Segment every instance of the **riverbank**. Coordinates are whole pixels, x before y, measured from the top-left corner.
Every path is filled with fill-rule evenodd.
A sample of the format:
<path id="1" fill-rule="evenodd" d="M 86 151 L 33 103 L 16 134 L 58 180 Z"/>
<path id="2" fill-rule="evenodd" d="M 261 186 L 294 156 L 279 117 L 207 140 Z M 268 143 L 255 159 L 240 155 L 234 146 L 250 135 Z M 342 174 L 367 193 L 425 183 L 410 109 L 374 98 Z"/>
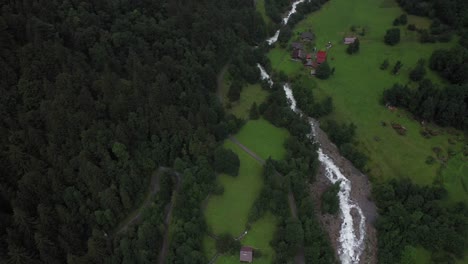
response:
<path id="1" fill-rule="evenodd" d="M 377 240 L 376 231 L 374 227 L 374 223 L 378 215 L 376 206 L 371 200 L 371 184 L 368 179 L 368 177 L 353 166 L 352 163 L 340 155 L 338 148 L 331 142 L 325 132 L 319 126 L 318 122 L 311 118 L 311 122 L 314 122 L 315 132 L 315 139 L 320 146 L 324 154 L 331 158 L 350 182 L 352 186 L 350 194 L 350 199 L 354 202 L 359 205 L 365 218 L 365 232 L 364 247 L 360 259 L 360 263 L 372 264 L 377 262 Z M 341 225 L 342 219 L 336 216 L 325 214 L 321 214 L 321 205 L 320 201 L 323 193 L 331 183 L 326 176 L 326 166 L 322 163 L 320 167 L 316 182 L 310 187 L 311 193 L 316 203 L 317 211 L 317 215 L 320 221 L 327 231 L 335 251 L 339 253 L 340 247 L 339 242 Z M 359 230 L 358 226 L 359 220 L 359 215 L 352 210 L 351 213 L 354 219 L 355 230 Z M 363 235 L 358 233 L 355 235 L 359 237 Z"/>

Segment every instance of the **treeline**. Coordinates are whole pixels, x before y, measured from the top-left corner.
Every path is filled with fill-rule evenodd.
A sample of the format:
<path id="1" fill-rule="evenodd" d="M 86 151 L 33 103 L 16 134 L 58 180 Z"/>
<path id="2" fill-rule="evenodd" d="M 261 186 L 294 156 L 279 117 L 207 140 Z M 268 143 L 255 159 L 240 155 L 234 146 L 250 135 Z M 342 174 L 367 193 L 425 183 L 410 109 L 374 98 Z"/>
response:
<path id="1" fill-rule="evenodd" d="M 447 24 L 455 28 L 462 28 L 468 26 L 468 6 L 465 0 L 446 0 L 442 1 L 438 0 L 396 0 L 404 10 L 411 14 L 422 16 L 426 16 L 435 17 Z"/>
<path id="2" fill-rule="evenodd" d="M 392 88 L 385 90 L 383 94 L 383 102 L 388 103 L 394 106 L 403 107 L 407 109 L 419 119 L 431 121 L 443 126 L 452 126 L 456 128 L 468 130 L 468 87 L 466 84 L 462 86 L 454 85 L 450 85 L 443 88 L 437 87 L 427 79 L 420 82 L 417 89 L 410 89 L 409 87 L 398 84 L 394 84 Z"/>
<path id="3" fill-rule="evenodd" d="M 284 92 L 279 85 L 274 85 L 266 103 L 260 106 L 263 116 L 274 124 L 288 128 L 292 135 L 285 144 L 287 152 L 285 159 L 280 161 L 267 160 L 264 170 L 264 187 L 250 214 L 250 222 L 258 219 L 267 211 L 274 213 L 280 221 L 272 245 L 275 250 L 275 263 L 286 263 L 294 258 L 298 251 L 304 249 L 306 263 L 335 263 L 335 255 L 331 247 L 327 236 L 321 228 L 315 216 L 315 210 L 308 186 L 314 181 L 319 163 L 316 151 L 316 146 L 312 144 L 308 136 L 311 129 L 306 120 L 302 119 L 289 108 Z M 297 208 L 297 218 L 293 217 L 288 206 L 288 193 L 292 193 L 295 199 Z"/>
<path id="4" fill-rule="evenodd" d="M 333 102 L 331 97 L 327 97 L 320 102 L 316 102 L 313 94 L 313 90 L 298 83 L 292 83 L 292 90 L 297 103 L 298 108 L 302 110 L 306 115 L 311 117 L 318 118 L 325 116 L 329 114 L 333 111 Z"/>
<path id="5" fill-rule="evenodd" d="M 460 85 L 468 83 L 468 47 L 457 46 L 451 49 L 443 49 L 435 50 L 432 54 L 429 63 L 429 67 L 433 70 L 438 72 L 442 77 L 446 79 L 453 84 L 460 84 Z"/>
<path id="6" fill-rule="evenodd" d="M 373 194 L 379 209 L 379 216 L 376 226 L 378 233 L 378 255 L 379 263 L 400 263 L 403 249 L 408 245 L 421 246 L 432 252 L 431 259 L 432 263 L 455 263 L 455 260 L 463 257 L 465 247 L 468 242 L 468 209 L 465 204 L 448 205 L 441 201 L 446 197 L 446 192 L 442 187 L 428 186 L 422 187 L 414 184 L 407 180 L 392 180 L 385 183 L 376 185 L 373 189 Z"/>
<path id="7" fill-rule="evenodd" d="M 353 123 L 345 124 L 344 123 L 340 124 L 333 120 L 327 120 L 321 127 L 327 134 L 330 139 L 338 148 L 341 154 L 351 162 L 352 162 L 355 167 L 362 171 L 364 170 L 367 163 L 368 159 L 367 155 L 357 149 L 358 142 L 355 139 L 356 131 L 355 133 L 356 127 Z"/>
<path id="8" fill-rule="evenodd" d="M 34 3 L 11 1 L 2 5 L 0 20 L 0 116 L 0 170 L 2 174 L 0 181 L 0 262 L 27 263 L 102 263 L 108 261 L 119 263 L 138 255 L 141 262 L 154 262 L 154 253 L 143 253 L 148 243 L 157 245 L 162 231 L 151 224 L 161 219 L 154 211 L 156 219 L 145 221 L 138 232 L 151 232 L 137 239 L 106 241 L 116 226 L 131 210 L 141 203 L 151 175 L 160 166 L 172 166 L 177 158 L 197 168 L 184 172 L 183 199 L 190 202 L 176 204 L 177 224 L 174 237 L 195 237 L 180 244 L 180 238 L 174 242 L 171 263 L 183 263 L 187 255 L 194 255 L 191 263 L 206 263 L 201 251 L 200 233 L 204 224 L 200 215 L 195 211 L 192 218 L 188 216 L 209 189 L 214 149 L 239 123 L 233 118 L 228 119 L 214 96 L 217 72 L 234 54 L 240 42 L 254 43 L 264 36 L 264 28 L 252 18 L 259 17 L 252 7 L 252 1 L 150 1 L 124 1 L 112 2 L 80 1 L 40 1 Z M 163 205 L 156 202 L 153 210 L 159 212 Z M 186 230 L 192 221 L 198 230 Z M 119 252 L 126 247 L 134 253 Z M 128 237 L 135 236 L 131 230 Z M 154 234 L 150 240 L 145 236 Z"/>

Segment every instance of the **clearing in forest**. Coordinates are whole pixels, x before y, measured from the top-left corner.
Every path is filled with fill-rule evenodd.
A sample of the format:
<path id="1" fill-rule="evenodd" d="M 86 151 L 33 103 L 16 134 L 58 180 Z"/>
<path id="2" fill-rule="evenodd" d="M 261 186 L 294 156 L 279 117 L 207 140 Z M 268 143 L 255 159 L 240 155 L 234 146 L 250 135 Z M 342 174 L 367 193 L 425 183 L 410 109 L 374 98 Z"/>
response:
<path id="1" fill-rule="evenodd" d="M 223 174 L 218 176 L 218 182 L 224 187 L 223 195 L 212 195 L 209 199 L 205 209 L 205 215 L 207 224 L 211 233 L 217 235 L 228 233 L 237 238 L 245 231 L 249 213 L 254 202 L 260 193 L 263 185 L 262 173 L 263 169 L 262 165 L 245 151 L 230 140 L 225 140 L 224 147 L 232 150 L 238 155 L 240 162 L 239 175 L 235 177 Z M 238 141 L 264 159 L 271 157 L 277 159 L 281 159 L 285 156 L 284 143 L 289 134 L 286 130 L 275 127 L 263 119 L 248 121 L 238 134 L 234 136 Z M 262 258 L 255 258 L 255 263 L 271 263 L 274 253 L 269 244 L 275 231 L 276 220 L 273 215 L 267 214 L 259 220 L 251 224 L 250 232 L 241 240 L 241 244 L 253 247 L 262 252 Z M 204 243 L 205 252 L 208 258 L 212 257 L 214 252 L 214 239 L 206 237 Z M 215 263 L 238 263 L 239 254 L 220 256 Z"/>
<path id="2" fill-rule="evenodd" d="M 408 84 L 414 88 L 418 85 L 409 81 L 409 73 L 421 57 L 427 62 L 435 49 L 452 47 L 456 39 L 449 43 L 423 44 L 419 42 L 417 32 L 407 30 L 405 26 L 399 26 L 401 33 L 401 42 L 394 46 L 387 46 L 383 40 L 387 29 L 393 28 L 392 21 L 405 12 L 396 5 L 390 5 L 391 0 L 378 1 L 374 0 L 360 0 L 356 1 L 340 0 L 333 0 L 324 5 L 321 10 L 310 15 L 294 27 L 291 41 L 296 40 L 301 32 L 311 30 L 316 34 L 316 48 L 324 51 L 329 40 L 333 45 L 328 52 L 328 62 L 335 72 L 328 80 L 319 80 L 309 74 L 310 70 L 304 67 L 298 62 L 290 60 L 290 48 L 282 48 L 278 45 L 268 53 L 274 70 L 283 71 L 291 78 L 299 79 L 306 87 L 313 89 L 317 97 L 332 96 L 334 105 L 334 112 L 329 118 L 348 123 L 352 122 L 357 125 L 357 139 L 360 143 L 359 148 L 370 157 L 369 174 L 374 180 L 393 178 L 410 178 L 420 184 L 431 184 L 441 178 L 440 169 L 448 156 L 449 149 L 459 154 L 466 139 L 461 131 L 431 126 L 439 135 L 426 139 L 421 134 L 421 124 L 400 108 L 392 112 L 380 103 L 384 90 L 389 88 L 395 83 Z M 461 187 L 463 178 L 459 175 L 451 177 L 450 183 L 445 185 L 449 193 L 450 201 L 459 201 L 468 200 L 468 193 Z M 351 56 L 346 53 L 346 46 L 342 43 L 344 37 L 354 35 L 360 38 L 360 52 Z M 408 24 L 414 24 L 419 28 L 428 28 L 431 22 L 427 19 L 408 15 Z M 407 127 L 407 134 L 403 136 L 397 134 L 390 126 L 392 121 Z M 441 85 L 448 84 L 427 68 L 426 77 Z M 401 61 L 404 65 L 398 75 L 392 75 L 391 70 L 397 61 Z M 456 170 L 458 165 L 449 160 L 445 170 Z M 390 67 L 382 71 L 379 67 L 385 59 L 389 59 Z M 433 164 L 425 163 L 430 155 L 437 161 Z M 433 152 L 436 147 L 443 151 L 438 154 Z M 356 32 L 351 32 L 352 25 L 356 28 Z M 365 35 L 359 35 L 363 31 Z"/>

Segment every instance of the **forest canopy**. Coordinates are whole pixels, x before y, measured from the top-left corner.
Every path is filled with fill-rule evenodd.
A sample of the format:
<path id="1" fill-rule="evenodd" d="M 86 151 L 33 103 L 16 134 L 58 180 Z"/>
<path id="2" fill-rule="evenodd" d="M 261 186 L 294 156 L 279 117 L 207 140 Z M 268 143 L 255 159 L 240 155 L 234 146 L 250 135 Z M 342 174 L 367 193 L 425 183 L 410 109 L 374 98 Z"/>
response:
<path id="1" fill-rule="evenodd" d="M 184 206 L 197 207 L 210 188 L 215 175 L 212 167 L 214 150 L 236 125 L 226 119 L 223 109 L 214 96 L 217 72 L 234 54 L 239 43 L 255 43 L 264 38 L 266 31 L 260 15 L 255 10 L 251 1 L 243 0 L 213 1 L 185 1 L 171 0 L 149 1 L 50 1 L 8 1 L 1 6 L 0 23 L 0 136 L 0 205 L 0 262 L 31 263 L 98 263 L 128 263 L 138 257 L 141 263 L 155 262 L 156 255 L 148 253 L 150 246 L 158 246 L 162 235 L 161 224 L 162 214 L 170 194 L 158 195 L 151 208 L 154 218 L 142 216 L 144 223 L 126 233 L 113 236 L 118 223 L 143 200 L 151 175 L 160 166 L 181 168 L 185 182 L 182 188 L 190 203 L 176 205 L 178 224 L 198 226 L 197 232 L 203 232 L 203 219 L 193 212 L 186 219 Z M 192 263 L 207 263 L 201 251 L 201 234 L 175 228 L 174 237 L 193 235 L 193 240 L 184 239 L 182 246 L 177 238 L 172 246 L 182 248 L 172 255 L 170 263 L 184 261 L 177 254 L 192 256 Z"/>

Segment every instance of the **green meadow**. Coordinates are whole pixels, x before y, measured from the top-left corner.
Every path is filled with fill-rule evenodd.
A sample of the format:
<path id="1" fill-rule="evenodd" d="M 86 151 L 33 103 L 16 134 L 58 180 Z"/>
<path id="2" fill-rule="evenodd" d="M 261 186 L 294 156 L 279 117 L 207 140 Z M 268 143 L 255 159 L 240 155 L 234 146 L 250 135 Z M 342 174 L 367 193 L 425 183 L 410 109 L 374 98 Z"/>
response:
<path id="1" fill-rule="evenodd" d="M 224 233 L 228 233 L 235 237 L 239 236 L 245 229 L 249 212 L 253 203 L 260 193 L 262 186 L 262 166 L 239 147 L 227 139 L 223 147 L 233 150 L 239 157 L 240 161 L 239 175 L 235 177 L 223 174 L 218 176 L 218 181 L 224 188 L 224 193 L 221 195 L 215 195 L 211 196 L 205 210 L 206 221 L 212 232 L 217 235 Z"/>
<path id="2" fill-rule="evenodd" d="M 230 113 L 234 114 L 237 118 L 248 119 L 249 117 L 249 112 L 251 107 L 254 102 L 258 105 L 264 101 L 268 95 L 267 91 L 263 90 L 259 83 L 252 85 L 248 85 L 243 87 L 239 101 L 231 103 L 230 109 L 226 110 Z M 226 99 L 226 103 L 227 101 L 229 99 Z"/>
<path id="3" fill-rule="evenodd" d="M 210 232 L 216 235 L 228 233 L 235 237 L 243 233 L 246 228 L 250 209 L 260 193 L 263 184 L 262 173 L 263 168 L 261 164 L 238 146 L 229 140 L 225 140 L 224 147 L 232 150 L 239 156 L 240 162 L 239 175 L 234 177 L 223 174 L 219 175 L 217 180 L 224 187 L 223 195 L 213 195 L 209 198 L 205 210 L 205 217 Z M 275 127 L 264 119 L 248 121 L 235 136 L 240 142 L 264 159 L 271 157 L 275 159 L 282 159 L 285 155 L 284 142 L 289 135 L 287 130 Z M 241 241 L 242 245 L 248 245 L 262 252 L 262 257 L 255 259 L 255 263 L 271 263 L 274 252 L 269 244 L 275 231 L 276 220 L 273 215 L 267 214 L 255 223 L 250 223 L 251 227 L 248 233 Z M 260 99 L 258 103 L 266 97 L 266 92 L 261 90 L 260 85 L 252 86 L 252 90 L 244 88 L 241 97 L 241 104 L 251 104 L 247 98 Z M 208 236 L 204 237 L 204 249 L 206 256 L 210 259 L 216 252 L 214 239 Z M 221 255 L 215 263 L 239 263 L 239 255 Z M 253 96 L 249 96 L 256 87 L 260 88 Z"/>
<path id="4" fill-rule="evenodd" d="M 235 136 L 241 143 L 261 157 L 261 158 L 266 159 L 270 157 L 277 160 L 283 159 L 286 153 L 283 145 L 290 133 L 285 129 L 276 127 L 261 117 L 259 120 L 251 120 L 243 126 L 239 132 Z"/>
<path id="5" fill-rule="evenodd" d="M 435 181 L 443 181 L 448 190 L 451 201 L 468 200 L 468 192 L 460 186 L 467 182 L 466 173 L 453 174 L 449 177 L 443 171 L 460 171 L 460 162 L 449 161 L 440 174 L 442 161 L 429 165 L 425 163 L 428 156 L 437 157 L 432 148 L 439 147 L 443 152 L 441 160 L 448 156 L 449 147 L 459 154 L 466 139 L 461 131 L 432 126 L 440 135 L 427 139 L 420 135 L 421 125 L 411 117 L 409 113 L 400 109 L 392 112 L 380 103 L 383 91 L 397 82 L 404 84 L 408 83 L 414 88 L 416 84 L 410 82 L 408 74 L 420 58 L 428 60 L 434 49 L 451 47 L 454 43 L 419 44 L 417 32 L 408 31 L 405 26 L 401 26 L 401 42 L 395 46 L 384 45 L 383 38 L 387 29 L 392 28 L 393 19 L 402 14 L 402 10 L 392 0 L 333 0 L 324 5 L 321 10 L 310 15 L 294 27 L 292 41 L 298 38 L 301 32 L 311 30 L 317 35 L 316 46 L 318 50 L 325 50 L 325 46 L 329 41 L 334 45 L 328 52 L 328 63 L 336 70 L 334 75 L 323 81 L 310 76 L 309 71 L 298 62 L 291 61 L 289 49 L 278 47 L 271 50 L 268 55 L 274 70 L 283 71 L 292 79 L 298 80 L 315 91 L 316 97 L 332 96 L 334 104 L 334 111 L 330 118 L 343 122 L 352 122 L 357 125 L 357 138 L 360 143 L 360 148 L 370 157 L 369 174 L 374 180 L 408 177 L 421 184 L 431 184 Z M 355 26 L 358 32 L 365 28 L 365 35 L 360 37 L 360 52 L 351 56 L 346 53 L 346 47 L 342 42 L 343 37 L 352 35 L 351 26 Z M 409 24 L 414 23 L 420 28 L 427 28 L 431 22 L 427 19 L 409 15 Z M 400 136 L 390 126 L 391 122 L 399 123 L 408 129 L 406 136 Z M 403 63 L 403 67 L 398 75 L 391 75 L 390 70 L 398 59 Z M 444 85 L 447 84 L 433 72 L 428 70 L 427 77 L 437 83 Z M 390 67 L 386 71 L 380 70 L 379 66 L 385 59 L 389 59 Z M 388 126 L 382 126 L 383 121 Z"/>
<path id="6" fill-rule="evenodd" d="M 251 228 L 247 235 L 242 239 L 241 244 L 245 246 L 249 246 L 255 249 L 253 250 L 261 253 L 261 257 L 254 257 L 254 263 L 259 264 L 268 264 L 272 263 L 274 255 L 274 251 L 270 245 L 270 241 L 273 239 L 274 231 L 275 233 L 276 220 L 274 216 L 270 214 L 267 214 L 259 220 L 252 224 Z M 239 263 L 239 254 L 238 253 L 231 255 L 224 255 L 219 257 L 215 263 L 218 264 L 235 264 Z"/>

